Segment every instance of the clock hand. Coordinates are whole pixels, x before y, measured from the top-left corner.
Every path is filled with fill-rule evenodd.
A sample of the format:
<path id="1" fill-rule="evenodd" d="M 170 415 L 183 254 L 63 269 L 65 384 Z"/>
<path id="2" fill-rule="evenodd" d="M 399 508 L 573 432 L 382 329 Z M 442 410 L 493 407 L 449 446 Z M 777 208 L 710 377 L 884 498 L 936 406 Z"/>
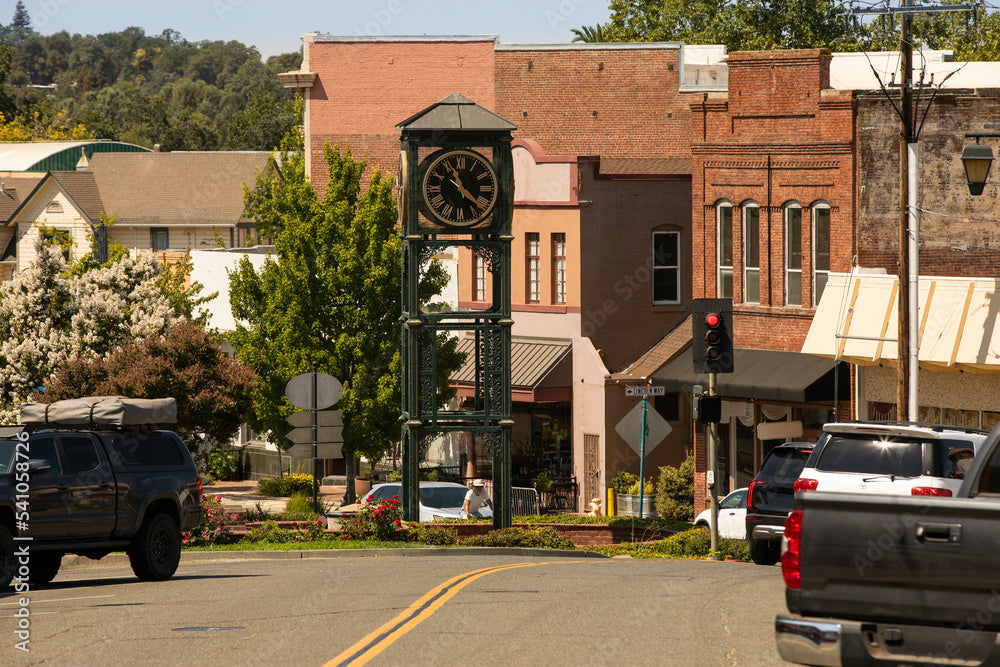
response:
<path id="1" fill-rule="evenodd" d="M 453 167 L 451 170 L 454 177 L 452 182 L 463 196 L 471 202 L 477 203 L 477 199 L 464 187 L 456 170 Z"/>

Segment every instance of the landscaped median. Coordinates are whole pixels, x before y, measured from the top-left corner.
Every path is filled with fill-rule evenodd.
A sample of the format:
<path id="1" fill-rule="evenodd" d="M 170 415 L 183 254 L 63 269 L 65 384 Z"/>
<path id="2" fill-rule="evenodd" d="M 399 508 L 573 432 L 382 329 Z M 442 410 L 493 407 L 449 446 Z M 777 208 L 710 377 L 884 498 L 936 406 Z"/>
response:
<path id="1" fill-rule="evenodd" d="M 241 515 L 225 512 L 218 497 L 208 495 L 203 501 L 205 519 L 202 525 L 184 536 L 185 549 L 230 551 L 342 549 L 392 549 L 404 547 L 503 547 L 589 550 L 608 555 L 626 555 L 643 558 L 704 557 L 708 555 L 709 540 L 707 531 L 684 522 L 618 517 L 589 517 L 567 515 L 515 517 L 513 527 L 495 530 L 489 521 L 445 521 L 421 524 L 404 522 L 398 500 L 390 499 L 364 504 L 355 515 L 345 518 L 338 529 L 327 529 L 325 518 L 304 510 L 302 501 L 290 500 L 289 510 L 279 515 L 272 515 L 259 509 Z M 742 558 L 743 541 L 720 540 L 720 554 L 726 558 Z"/>

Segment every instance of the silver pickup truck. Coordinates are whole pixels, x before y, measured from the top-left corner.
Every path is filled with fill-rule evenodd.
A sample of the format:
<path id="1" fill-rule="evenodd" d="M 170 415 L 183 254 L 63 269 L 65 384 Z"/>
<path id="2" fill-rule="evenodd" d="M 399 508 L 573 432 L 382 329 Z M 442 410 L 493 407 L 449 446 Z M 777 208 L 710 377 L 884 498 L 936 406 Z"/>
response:
<path id="1" fill-rule="evenodd" d="M 1000 474 L 1000 425 L 996 426 L 982 444 L 955 497 L 884 495 L 813 491 L 800 492 L 785 527 L 782 563 L 789 615 L 778 615 L 775 624 L 778 653 L 787 661 L 811 665 L 1000 665 Z"/>

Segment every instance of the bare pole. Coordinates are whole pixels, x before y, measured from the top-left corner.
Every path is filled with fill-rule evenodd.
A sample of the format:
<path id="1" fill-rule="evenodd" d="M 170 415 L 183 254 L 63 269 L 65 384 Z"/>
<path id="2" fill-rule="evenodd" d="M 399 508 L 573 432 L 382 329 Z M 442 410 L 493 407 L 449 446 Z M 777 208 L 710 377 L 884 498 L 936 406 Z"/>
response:
<path id="1" fill-rule="evenodd" d="M 906 414 L 909 418 L 910 360 L 910 301 L 909 278 L 909 145 L 913 140 L 912 85 L 912 14 L 903 11 L 900 16 L 901 32 L 900 65 L 901 70 L 900 107 L 901 134 L 899 148 L 900 215 L 898 229 L 899 256 L 898 277 L 898 308 L 897 321 L 898 325 L 897 350 L 897 418 L 902 420 Z M 904 9 L 910 5 L 911 0 L 901 0 L 901 5 Z"/>

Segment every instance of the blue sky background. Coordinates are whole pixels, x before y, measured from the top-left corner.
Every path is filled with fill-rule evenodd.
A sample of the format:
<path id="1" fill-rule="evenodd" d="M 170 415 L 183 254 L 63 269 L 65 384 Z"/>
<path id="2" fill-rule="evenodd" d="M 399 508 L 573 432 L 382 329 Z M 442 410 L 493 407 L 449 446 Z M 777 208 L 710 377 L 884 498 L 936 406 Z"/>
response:
<path id="1" fill-rule="evenodd" d="M 288 0 L 171 0 L 150 2 L 141 0 L 23 0 L 35 30 L 45 35 L 65 30 L 70 33 L 95 34 L 119 31 L 130 26 L 139 26 L 149 35 L 157 35 L 167 28 L 175 30 L 190 41 L 213 40 L 235 40 L 257 47 L 263 57 L 298 50 L 301 44 L 300 37 L 307 32 L 320 32 L 338 35 L 499 35 L 501 42 L 532 43 L 569 43 L 572 39 L 571 29 L 607 21 L 609 14 L 607 0 Z M 9 0 L 0 4 L 0 23 L 9 24 L 16 3 Z"/>

